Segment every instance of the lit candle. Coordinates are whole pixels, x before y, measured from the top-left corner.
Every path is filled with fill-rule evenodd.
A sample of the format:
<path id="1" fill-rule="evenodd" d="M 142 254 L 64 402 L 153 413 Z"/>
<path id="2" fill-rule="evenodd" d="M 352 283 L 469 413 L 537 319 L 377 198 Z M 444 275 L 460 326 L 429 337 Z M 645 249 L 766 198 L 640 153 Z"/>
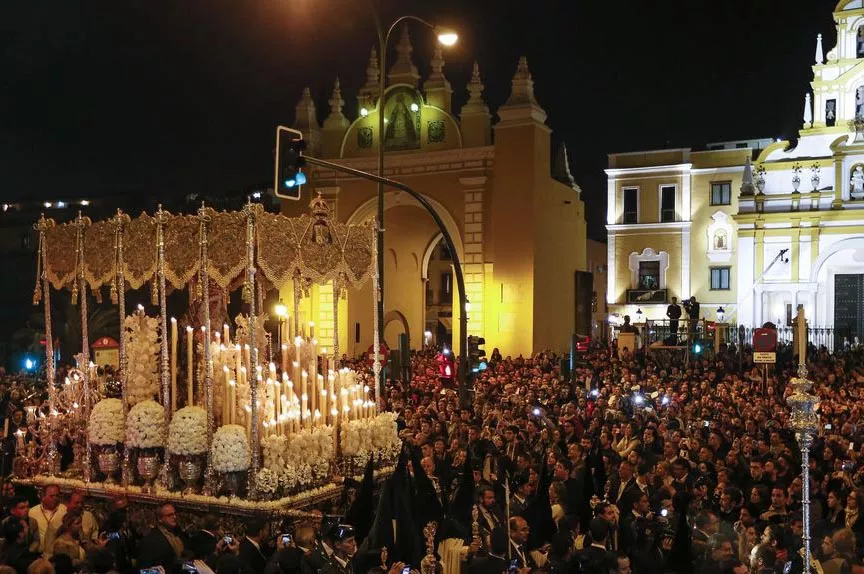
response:
<path id="1" fill-rule="evenodd" d="M 281 368 L 284 373 L 289 368 L 288 355 L 288 344 L 283 343 L 281 347 L 281 358 L 282 356 L 281 364 Z"/>
<path id="2" fill-rule="evenodd" d="M 223 324 L 223 344 L 227 346 L 226 347 L 230 346 L 230 332 L 229 325 L 227 324 Z"/>
<path id="3" fill-rule="evenodd" d="M 176 412 L 177 408 L 177 383 L 178 341 L 178 324 L 176 318 L 172 317 L 171 320 L 171 361 L 170 365 L 171 373 L 171 402 L 172 412 Z"/>
<path id="4" fill-rule="evenodd" d="M 329 412 L 335 406 L 334 385 L 335 374 L 331 371 L 328 375 L 328 386 L 327 395 L 329 398 L 329 405 L 325 405 L 325 412 Z M 331 418 L 331 424 L 335 425 L 335 420 Z"/>
<path id="5" fill-rule="evenodd" d="M 805 313 L 803 305 L 799 305 L 798 310 L 797 329 L 798 327 L 798 344 L 799 364 L 806 364 L 807 340 L 807 335 Z"/>
<path id="6" fill-rule="evenodd" d="M 246 413 L 246 427 L 247 437 L 250 441 L 251 439 L 251 405 L 245 405 Z"/>
<path id="7" fill-rule="evenodd" d="M 193 406 L 193 375 L 194 361 L 193 357 L 194 335 L 194 331 L 192 327 L 188 325 L 187 330 L 187 406 Z"/>
<path id="8" fill-rule="evenodd" d="M 228 418 L 227 420 L 228 424 L 236 424 L 236 400 L 235 398 L 237 382 L 231 378 L 228 382 Z"/>
<path id="9" fill-rule="evenodd" d="M 229 387 L 230 375 L 230 371 L 227 365 L 223 365 L 223 398 L 222 421 L 222 425 L 230 424 L 230 392 Z"/>
<path id="10" fill-rule="evenodd" d="M 309 324 L 310 339 L 314 339 L 315 335 L 315 325 L 314 321 L 310 321 Z"/>
<path id="11" fill-rule="evenodd" d="M 307 390 L 308 378 L 308 373 L 305 371 L 303 371 L 301 377 L 301 391 L 302 409 L 301 414 L 305 419 L 307 407 L 308 394 Z"/>

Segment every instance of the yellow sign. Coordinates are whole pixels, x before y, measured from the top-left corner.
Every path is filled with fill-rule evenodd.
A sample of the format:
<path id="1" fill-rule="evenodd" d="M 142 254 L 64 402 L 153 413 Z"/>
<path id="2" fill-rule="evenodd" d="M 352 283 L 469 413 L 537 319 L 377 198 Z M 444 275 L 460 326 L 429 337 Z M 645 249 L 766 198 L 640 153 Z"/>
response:
<path id="1" fill-rule="evenodd" d="M 754 352 L 754 363 L 761 364 L 772 364 L 776 362 L 776 352 Z"/>

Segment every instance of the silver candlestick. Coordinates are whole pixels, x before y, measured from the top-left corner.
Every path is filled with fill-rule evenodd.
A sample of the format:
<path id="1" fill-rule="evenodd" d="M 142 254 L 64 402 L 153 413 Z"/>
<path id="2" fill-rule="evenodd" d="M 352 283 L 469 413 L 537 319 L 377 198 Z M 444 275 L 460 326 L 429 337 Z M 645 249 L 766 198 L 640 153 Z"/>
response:
<path id="1" fill-rule="evenodd" d="M 819 416 L 816 411 L 818 404 L 818 398 L 809 392 L 813 383 L 807 379 L 806 352 L 799 352 L 799 361 L 798 376 L 790 381 L 794 392 L 787 399 L 791 412 L 789 423 L 791 428 L 794 432 L 800 448 L 802 457 L 802 497 L 803 531 L 802 537 L 804 557 L 804 565 L 803 572 L 807 574 L 811 573 L 810 520 L 810 481 L 809 458 L 810 451 L 814 438 L 818 431 Z M 799 310 L 798 317 L 799 325 L 805 325 L 803 305 Z M 806 349 L 806 335 L 799 341 L 799 346 Z"/>

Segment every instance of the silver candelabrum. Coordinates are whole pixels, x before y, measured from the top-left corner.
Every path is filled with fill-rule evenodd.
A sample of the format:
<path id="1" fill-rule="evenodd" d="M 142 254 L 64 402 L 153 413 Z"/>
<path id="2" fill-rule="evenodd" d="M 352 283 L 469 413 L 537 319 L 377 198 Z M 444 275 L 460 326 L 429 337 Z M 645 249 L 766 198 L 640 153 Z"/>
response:
<path id="1" fill-rule="evenodd" d="M 811 381 L 807 379 L 806 353 L 802 353 L 799 363 L 798 376 L 790 381 L 794 392 L 786 399 L 791 411 L 789 423 L 791 428 L 794 432 L 801 450 L 802 466 L 802 494 L 803 534 L 802 538 L 804 555 L 804 565 L 803 572 L 807 574 L 811 573 L 810 518 L 810 476 L 809 461 L 810 449 L 819 426 L 819 416 L 816 411 L 818 404 L 818 398 L 809 392 L 812 385 Z"/>

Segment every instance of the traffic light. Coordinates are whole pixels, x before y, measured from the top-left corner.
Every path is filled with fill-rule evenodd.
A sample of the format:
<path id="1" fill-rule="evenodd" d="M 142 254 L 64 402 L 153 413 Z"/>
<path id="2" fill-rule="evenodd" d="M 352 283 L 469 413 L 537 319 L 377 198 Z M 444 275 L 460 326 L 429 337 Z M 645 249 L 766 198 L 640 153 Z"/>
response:
<path id="1" fill-rule="evenodd" d="M 692 345 L 691 349 L 691 353 L 694 355 L 699 355 L 703 352 L 703 347 L 701 341 L 695 341 Z"/>
<path id="2" fill-rule="evenodd" d="M 274 191 L 276 196 L 284 199 L 299 200 L 301 195 L 301 186 L 306 183 L 306 176 L 301 169 L 305 166 L 305 160 L 302 155 L 306 145 L 301 132 L 290 128 L 277 126 Z"/>
<path id="3" fill-rule="evenodd" d="M 485 344 L 485 340 L 483 337 L 473 336 L 468 336 L 468 361 L 469 371 L 472 373 L 477 373 L 486 369 L 486 363 L 485 359 L 486 351 L 479 347 Z"/>

